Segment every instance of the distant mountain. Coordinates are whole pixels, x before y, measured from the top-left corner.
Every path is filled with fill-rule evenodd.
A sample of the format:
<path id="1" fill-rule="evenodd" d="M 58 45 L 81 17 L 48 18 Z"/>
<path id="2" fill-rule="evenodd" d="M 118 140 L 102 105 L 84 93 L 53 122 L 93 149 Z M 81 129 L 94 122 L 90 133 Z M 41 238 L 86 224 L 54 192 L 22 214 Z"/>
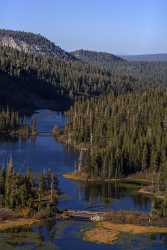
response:
<path id="1" fill-rule="evenodd" d="M 130 55 L 120 56 L 124 59 L 128 61 L 138 61 L 153 62 L 167 62 L 167 53 L 165 54 L 158 54 L 142 55 Z"/>
<path id="2" fill-rule="evenodd" d="M 71 52 L 71 56 L 72 55 L 82 61 L 86 63 L 94 64 L 98 65 L 102 65 L 107 66 L 115 62 L 121 62 L 125 61 L 125 60 L 119 57 L 109 53 L 104 52 L 100 52 L 84 50 L 79 50 Z"/>
<path id="3" fill-rule="evenodd" d="M 52 56 L 69 61 L 74 60 L 76 60 L 73 55 L 70 54 L 65 51 L 43 36 L 39 34 L 33 34 L 35 33 L 16 31 L 8 30 L 4 30 L 0 29 L 0 46 L 7 47 L 9 47 L 25 53 L 38 54 L 46 56 Z"/>

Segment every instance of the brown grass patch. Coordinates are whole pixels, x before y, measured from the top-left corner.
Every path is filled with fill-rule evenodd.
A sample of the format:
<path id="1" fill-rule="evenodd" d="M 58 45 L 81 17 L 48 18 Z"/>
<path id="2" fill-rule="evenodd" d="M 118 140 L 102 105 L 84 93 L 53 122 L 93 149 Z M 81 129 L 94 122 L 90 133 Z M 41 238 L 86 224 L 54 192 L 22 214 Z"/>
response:
<path id="1" fill-rule="evenodd" d="M 84 235 L 84 240 L 92 242 L 108 244 L 111 244 L 118 239 L 119 235 L 119 232 L 112 231 L 103 229 L 104 228 L 96 228 L 85 232 Z"/>
<path id="2" fill-rule="evenodd" d="M 24 227 L 29 227 L 39 222 L 39 220 L 35 219 L 26 218 L 24 219 L 19 219 L 11 220 L 7 220 L 0 222 L 0 231 L 3 231 L 13 229 Z"/>
<path id="3" fill-rule="evenodd" d="M 116 224 L 109 222 L 103 222 L 99 225 L 103 228 L 109 230 L 114 230 L 119 232 L 130 233 L 137 234 L 154 233 L 167 233 L 167 227 L 161 227 L 147 226 L 143 226 L 128 224 Z"/>
<path id="4" fill-rule="evenodd" d="M 141 234 L 148 234 L 163 233 L 167 233 L 167 227 L 161 227 L 145 226 L 141 226 L 129 224 L 115 224 L 111 222 L 101 222 L 97 224 L 97 227 L 87 231 L 84 234 L 84 239 L 88 241 L 100 243 L 111 244 L 116 240 L 118 240 L 120 233 L 124 233 Z"/>

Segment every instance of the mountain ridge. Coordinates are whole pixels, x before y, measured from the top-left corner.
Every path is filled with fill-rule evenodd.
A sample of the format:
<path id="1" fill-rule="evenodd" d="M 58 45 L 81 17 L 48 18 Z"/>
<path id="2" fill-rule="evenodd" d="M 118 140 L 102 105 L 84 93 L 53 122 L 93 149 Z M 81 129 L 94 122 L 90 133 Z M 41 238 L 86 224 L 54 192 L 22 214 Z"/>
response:
<path id="1" fill-rule="evenodd" d="M 27 53 L 46 56 L 53 56 L 63 60 L 72 61 L 77 59 L 69 53 L 62 49 L 46 38 L 40 34 L 30 33 L 32 32 L 16 31 L 10 30 L 0 29 L 0 46 L 12 48 L 22 52 Z"/>
<path id="2" fill-rule="evenodd" d="M 110 53 L 104 52 L 100 52 L 91 50 L 87 50 L 81 49 L 80 50 L 76 50 L 69 53 L 78 59 L 86 63 L 100 65 L 105 65 L 110 64 L 116 62 L 124 62 L 125 60 L 120 57 Z"/>
<path id="3" fill-rule="evenodd" d="M 8 47 L 27 53 L 46 56 L 53 56 L 57 58 L 62 59 L 66 61 L 75 61 L 79 60 L 85 63 L 94 64 L 102 66 L 110 65 L 110 64 L 118 62 L 158 62 L 167 62 L 167 53 L 144 54 L 134 55 L 117 55 L 112 53 L 100 51 L 81 49 L 76 50 L 69 52 L 66 51 L 59 46 L 52 42 L 44 36 L 40 34 L 36 34 L 31 32 L 18 31 L 7 29 L 0 29 L 0 46 Z"/>
<path id="4" fill-rule="evenodd" d="M 147 54 L 131 55 L 126 55 L 120 56 L 124 59 L 130 62 L 136 61 L 153 62 L 167 62 L 167 53 L 157 53 L 155 54 Z"/>

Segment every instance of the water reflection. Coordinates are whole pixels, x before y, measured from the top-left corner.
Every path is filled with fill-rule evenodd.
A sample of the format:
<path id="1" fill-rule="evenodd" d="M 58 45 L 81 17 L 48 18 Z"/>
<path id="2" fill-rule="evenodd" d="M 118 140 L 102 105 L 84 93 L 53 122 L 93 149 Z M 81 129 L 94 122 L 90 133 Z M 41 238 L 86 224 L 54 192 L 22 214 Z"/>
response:
<path id="1" fill-rule="evenodd" d="M 144 212 L 148 212 L 149 211 L 151 207 L 151 203 L 150 198 L 146 197 L 144 197 L 140 194 L 136 193 L 139 187 L 131 184 L 125 184 L 118 182 L 108 182 L 103 183 L 102 182 L 98 183 L 81 183 L 80 185 L 78 197 L 82 197 L 80 198 L 84 200 L 91 205 L 86 209 L 95 209 L 100 206 L 102 210 L 108 209 L 121 210 L 125 209 L 132 210 L 139 210 Z"/>
<path id="2" fill-rule="evenodd" d="M 86 183 L 74 182 L 63 178 L 63 173 L 73 171 L 75 163 L 78 158 L 78 153 L 70 147 L 67 147 L 59 143 L 50 136 L 44 136 L 40 136 L 26 140 L 16 139 L 0 139 L 0 162 L 1 166 L 12 154 L 16 168 L 22 171 L 26 170 L 28 166 L 31 166 L 34 172 L 40 171 L 44 168 L 50 168 L 58 174 L 60 188 L 64 195 L 59 202 L 59 208 L 79 209 L 110 210 L 134 210 L 148 212 L 151 207 L 151 203 L 150 199 L 136 193 L 136 187 L 131 185 L 125 185 L 118 183 Z M 123 235 L 120 240 L 113 245 L 108 245 L 96 244 L 83 241 L 80 231 L 91 225 L 82 222 L 64 221 L 52 221 L 38 227 L 36 225 L 32 230 L 9 233 L 0 233 L 0 249 L 9 250 L 19 249 L 43 250 L 51 250 L 55 249 L 64 250 L 70 249 L 75 250 L 110 250 L 140 249 L 151 250 L 167 250 L 167 238 L 166 234 L 153 236 L 149 235 L 145 236 Z M 58 126 L 63 127 L 66 121 L 62 113 L 58 113 L 53 111 L 43 110 L 35 114 L 37 121 L 39 130 L 49 132 L 55 124 Z"/>
<path id="3" fill-rule="evenodd" d="M 65 221 L 64 222 L 60 221 L 51 221 L 46 223 L 42 226 L 34 226 L 32 230 L 16 230 L 12 232 L 4 233 L 0 233 L 0 249 L 11 250 L 17 249 L 32 250 L 65 250 L 69 249 L 76 250 L 93 250 L 123 250 L 127 249 L 132 250 L 166 250 L 167 246 L 167 234 L 160 234 L 136 235 L 128 234 L 124 233 L 120 235 L 120 238 L 111 245 L 99 244 L 91 243 L 83 240 L 83 231 L 91 227 L 90 223 L 85 223 L 83 227 L 83 222 Z"/>

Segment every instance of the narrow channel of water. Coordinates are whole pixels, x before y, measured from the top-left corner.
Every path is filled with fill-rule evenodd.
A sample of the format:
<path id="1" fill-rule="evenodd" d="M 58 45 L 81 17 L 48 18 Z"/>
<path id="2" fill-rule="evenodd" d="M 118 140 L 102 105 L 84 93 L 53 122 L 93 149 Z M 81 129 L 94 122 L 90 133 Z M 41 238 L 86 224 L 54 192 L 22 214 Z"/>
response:
<path id="1" fill-rule="evenodd" d="M 148 212 L 151 207 L 151 200 L 136 193 L 136 188 L 131 185 L 109 184 L 110 183 L 100 184 L 87 184 L 64 179 L 63 173 L 73 171 L 75 163 L 78 158 L 78 153 L 55 140 L 52 136 L 39 135 L 36 139 L 9 141 L 0 141 L 0 164 L 3 165 L 8 158 L 12 155 L 16 168 L 25 171 L 30 165 L 34 172 L 37 172 L 49 168 L 53 170 L 58 175 L 60 188 L 63 193 L 61 200 L 59 202 L 59 208 L 64 209 L 66 208 L 71 209 L 114 210 L 134 210 Z M 156 249 L 161 250 L 167 249 L 166 235 L 142 236 L 123 235 L 120 240 L 113 245 L 94 244 L 83 241 L 80 233 L 80 230 L 90 226 L 89 223 L 69 221 L 63 222 L 54 222 L 41 227 L 33 227 L 33 231 L 29 233 L 28 243 L 24 242 L 25 236 L 23 233 L 24 237 L 20 235 L 19 239 L 15 235 L 7 234 L 0 234 L 0 245 L 0 249 L 4 249 L 1 245 L 7 244 L 5 249 L 11 249 L 24 248 L 36 250 L 41 249 L 58 249 L 62 250 L 73 249 L 71 250 L 100 249 L 104 250 L 111 249 L 117 250 L 128 249 L 132 249 L 136 250 L 147 249 L 152 250 Z M 62 113 L 46 110 L 40 110 L 34 115 L 37 120 L 39 132 L 50 132 L 55 124 L 61 128 L 65 125 L 66 119 Z"/>

